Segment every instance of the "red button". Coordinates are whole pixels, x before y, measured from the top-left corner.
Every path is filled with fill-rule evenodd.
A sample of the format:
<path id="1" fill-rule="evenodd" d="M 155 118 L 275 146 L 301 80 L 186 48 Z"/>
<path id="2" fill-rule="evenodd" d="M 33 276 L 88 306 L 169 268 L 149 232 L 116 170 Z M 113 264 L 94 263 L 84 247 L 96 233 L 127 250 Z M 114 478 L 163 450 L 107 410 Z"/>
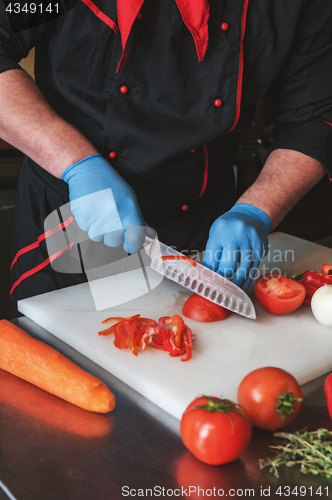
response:
<path id="1" fill-rule="evenodd" d="M 120 92 L 124 94 L 128 92 L 128 87 L 124 85 L 120 87 Z"/>
<path id="2" fill-rule="evenodd" d="M 196 148 L 194 148 L 190 150 L 191 153 L 195 153 L 196 152 Z"/>
<path id="3" fill-rule="evenodd" d="M 143 13 L 140 11 L 137 15 L 137 19 L 142 19 L 143 17 Z"/>
<path id="4" fill-rule="evenodd" d="M 116 152 L 112 151 L 109 153 L 109 157 L 112 159 L 115 159 L 117 156 Z"/>
<path id="5" fill-rule="evenodd" d="M 222 105 L 222 101 L 220 99 L 216 99 L 214 102 L 214 104 L 216 107 L 220 107 Z"/>
<path id="6" fill-rule="evenodd" d="M 221 24 L 221 30 L 226 31 L 227 31 L 229 27 L 228 23 L 224 22 Z"/>
<path id="7" fill-rule="evenodd" d="M 188 205 L 184 205 L 180 208 L 184 211 L 188 210 Z"/>

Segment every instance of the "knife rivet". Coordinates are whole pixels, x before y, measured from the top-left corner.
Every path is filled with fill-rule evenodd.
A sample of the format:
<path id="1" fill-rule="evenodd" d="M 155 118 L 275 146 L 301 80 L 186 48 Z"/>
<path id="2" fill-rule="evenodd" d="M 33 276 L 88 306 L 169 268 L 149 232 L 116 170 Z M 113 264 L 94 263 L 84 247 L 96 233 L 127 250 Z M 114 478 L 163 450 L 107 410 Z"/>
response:
<path id="1" fill-rule="evenodd" d="M 187 206 L 186 204 L 181 207 L 181 208 L 183 211 L 187 211 L 189 207 L 188 208 L 188 204 Z"/>

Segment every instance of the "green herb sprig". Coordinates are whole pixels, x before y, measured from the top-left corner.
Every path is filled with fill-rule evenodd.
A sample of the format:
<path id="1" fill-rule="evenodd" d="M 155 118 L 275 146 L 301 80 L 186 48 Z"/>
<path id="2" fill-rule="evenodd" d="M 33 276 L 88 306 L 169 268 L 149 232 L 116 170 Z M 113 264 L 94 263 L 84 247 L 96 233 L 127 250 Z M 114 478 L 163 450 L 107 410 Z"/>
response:
<path id="1" fill-rule="evenodd" d="M 283 466 L 292 467 L 298 465 L 300 466 L 300 473 L 318 475 L 328 478 L 332 478 L 332 432 L 322 428 L 309 433 L 305 429 L 294 434 L 281 432 L 274 433 L 275 437 L 283 438 L 290 441 L 286 446 L 269 446 L 279 452 L 275 457 L 259 460 L 260 469 L 270 466 L 269 472 L 273 473 L 278 479 L 279 475 L 278 467 Z"/>

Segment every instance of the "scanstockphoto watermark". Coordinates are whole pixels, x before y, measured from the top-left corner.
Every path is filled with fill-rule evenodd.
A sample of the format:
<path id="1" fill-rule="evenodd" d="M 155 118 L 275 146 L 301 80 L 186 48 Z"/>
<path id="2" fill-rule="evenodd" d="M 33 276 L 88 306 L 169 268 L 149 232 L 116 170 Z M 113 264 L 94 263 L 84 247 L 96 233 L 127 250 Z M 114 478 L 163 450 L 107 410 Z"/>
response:
<path id="1" fill-rule="evenodd" d="M 177 497 L 188 498 L 192 497 L 213 498 L 230 497 L 239 498 L 237 497 L 251 498 L 255 497 L 255 490 L 251 488 L 234 488 L 226 489 L 213 487 L 209 488 L 202 488 L 198 486 L 192 486 L 176 488 L 166 488 L 158 485 L 151 488 L 131 488 L 128 486 L 122 486 L 122 496 L 131 498 L 133 497 L 148 498 L 169 497 L 167 498 Z"/>

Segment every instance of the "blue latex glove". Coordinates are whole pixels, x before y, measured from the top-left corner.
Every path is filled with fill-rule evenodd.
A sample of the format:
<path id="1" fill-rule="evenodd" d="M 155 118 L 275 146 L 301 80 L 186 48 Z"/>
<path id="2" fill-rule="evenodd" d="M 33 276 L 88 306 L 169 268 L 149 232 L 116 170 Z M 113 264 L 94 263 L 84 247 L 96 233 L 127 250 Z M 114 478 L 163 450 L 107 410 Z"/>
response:
<path id="1" fill-rule="evenodd" d="M 204 257 L 204 265 L 229 279 L 246 291 L 249 287 L 252 279 L 262 258 L 265 256 L 268 250 L 268 235 L 271 231 L 272 227 L 272 223 L 270 217 L 263 211 L 251 205 L 243 203 L 233 205 L 232 209 L 216 219 L 211 227 Z"/>
<path id="2" fill-rule="evenodd" d="M 71 210 L 79 227 L 84 231 L 88 231 L 89 238 L 94 241 L 103 241 L 107 246 L 116 247 L 122 244 L 126 252 L 133 253 L 140 248 L 144 238 L 144 228 L 146 224 L 141 214 L 135 194 L 132 189 L 124 180 L 100 154 L 94 154 L 68 167 L 62 174 L 62 179 L 69 185 L 69 195 L 71 206 Z"/>

